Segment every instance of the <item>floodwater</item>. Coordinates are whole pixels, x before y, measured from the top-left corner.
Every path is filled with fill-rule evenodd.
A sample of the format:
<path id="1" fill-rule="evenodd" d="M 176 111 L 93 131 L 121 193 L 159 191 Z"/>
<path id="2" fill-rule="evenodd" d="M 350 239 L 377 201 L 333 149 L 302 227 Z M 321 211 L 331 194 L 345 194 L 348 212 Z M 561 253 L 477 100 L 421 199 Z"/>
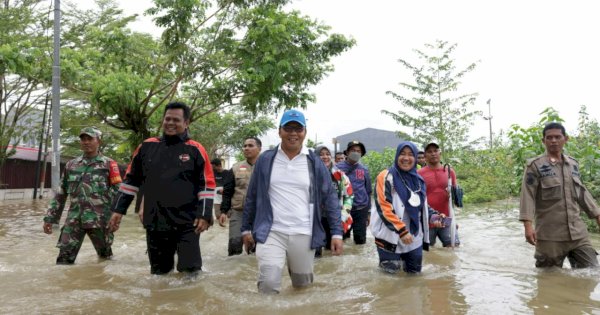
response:
<path id="1" fill-rule="evenodd" d="M 99 261 L 87 237 L 74 266 L 56 266 L 58 229 L 50 237 L 42 232 L 42 219 L 48 201 L 0 202 L 0 314 L 292 314 L 600 314 L 600 269 L 570 270 L 566 261 L 564 269 L 538 270 L 534 267 L 533 248 L 524 241 L 522 226 L 517 220 L 517 211 L 513 206 L 489 206 L 504 209 L 478 209 L 477 214 L 459 215 L 459 232 L 463 246 L 454 250 L 436 247 L 425 253 L 423 273 L 417 276 L 383 274 L 377 268 L 377 255 L 372 239 L 365 245 L 357 246 L 346 240 L 344 256 L 334 257 L 327 253 L 315 262 L 315 282 L 311 287 L 300 290 L 292 289 L 288 274 L 283 275 L 283 291 L 278 295 L 260 295 L 256 288 L 257 263 L 254 256 L 227 257 L 227 229 L 216 226 L 200 236 L 205 270 L 195 279 L 189 279 L 175 272 L 165 276 L 150 276 L 145 246 L 145 234 L 135 214 L 126 215 L 116 236 L 113 249 L 115 256 L 112 261 Z M 598 236 L 592 238 L 595 248 L 600 248 Z"/>

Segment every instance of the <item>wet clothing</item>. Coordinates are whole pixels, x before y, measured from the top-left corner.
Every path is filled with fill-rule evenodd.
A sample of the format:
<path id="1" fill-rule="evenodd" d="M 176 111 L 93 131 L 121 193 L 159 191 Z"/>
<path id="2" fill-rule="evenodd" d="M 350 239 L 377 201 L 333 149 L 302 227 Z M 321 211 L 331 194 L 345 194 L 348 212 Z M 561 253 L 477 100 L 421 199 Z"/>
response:
<path id="1" fill-rule="evenodd" d="M 260 292 L 265 293 L 279 293 L 281 289 L 281 275 L 287 262 L 287 270 L 290 276 L 293 287 L 298 288 L 306 286 L 312 283 L 314 278 L 313 270 L 314 268 L 314 260 L 313 258 L 315 250 L 310 248 L 311 236 L 300 234 L 289 235 L 281 232 L 271 231 L 265 243 L 258 243 L 256 247 L 256 256 L 258 261 L 259 273 L 257 285 Z"/>
<path id="2" fill-rule="evenodd" d="M 256 243 L 256 255 L 259 267 L 258 290 L 264 293 L 276 293 L 280 291 L 282 271 L 286 260 L 293 287 L 302 287 L 313 283 L 313 264 L 315 249 L 325 245 L 325 232 L 321 222 L 321 210 L 326 213 L 332 237 L 342 239 L 341 213 L 340 206 L 336 191 L 332 183 L 330 172 L 315 153 L 304 148 L 298 155 L 291 159 L 278 147 L 261 154 L 258 159 L 249 185 L 243 212 L 242 234 L 251 233 Z M 296 200 L 287 202 L 296 204 L 287 207 L 285 200 Z"/>
<path id="3" fill-rule="evenodd" d="M 545 153 L 544 155 L 528 160 L 524 174 L 521 189 L 520 212 L 519 221 L 534 221 L 537 240 L 536 251 L 536 265 L 547 266 L 549 261 L 562 262 L 566 254 L 571 259 L 575 249 L 583 246 L 583 250 L 587 252 L 590 249 L 585 249 L 589 245 L 587 227 L 580 216 L 582 210 L 591 218 L 595 218 L 600 215 L 600 210 L 590 193 L 581 181 L 577 160 L 565 155 L 562 156 L 562 161 L 552 161 Z M 579 256 L 574 255 L 575 265 L 591 265 L 587 258 L 577 262 Z M 556 242 L 551 246 L 547 246 L 548 242 Z M 556 246 L 563 247 L 562 251 L 555 248 Z M 593 265 L 597 265 L 598 261 L 594 259 Z M 573 242 L 581 239 L 583 243 Z"/>
<path id="4" fill-rule="evenodd" d="M 173 270 L 174 264 L 174 256 L 177 252 L 177 270 L 180 272 L 193 272 L 201 270 L 202 264 L 202 260 L 197 258 L 201 256 L 199 244 L 199 239 L 200 235 L 196 233 L 193 227 L 189 227 L 182 230 L 158 231 L 146 229 L 146 235 L 148 254 L 151 267 L 151 274 L 165 274 Z"/>
<path id="5" fill-rule="evenodd" d="M 113 206 L 113 212 L 125 214 L 140 186 L 144 186 L 144 209 L 143 224 L 147 231 L 156 232 L 165 232 L 169 241 L 162 241 L 165 237 L 160 233 L 147 233 L 148 244 L 160 244 L 154 254 L 149 251 L 149 255 L 152 272 L 163 273 L 167 267 L 162 262 L 172 262 L 172 256 L 177 250 L 178 260 L 178 270 L 189 271 L 199 270 L 202 263 L 199 246 L 199 238 L 189 238 L 185 235 L 193 228 L 194 219 L 203 219 L 211 224 L 213 220 L 212 212 L 215 184 L 212 167 L 206 151 L 201 144 L 188 138 L 187 133 L 179 135 L 148 138 L 135 151 L 125 177 Z M 173 268 L 172 263 L 169 270 Z"/>
<path id="6" fill-rule="evenodd" d="M 424 181 L 417 173 L 415 165 L 409 170 L 403 170 L 395 162 L 393 166 L 379 173 L 376 179 L 374 199 L 376 211 L 371 214 L 371 231 L 375 239 L 380 261 L 379 265 L 384 271 L 393 273 L 398 272 L 403 261 L 405 272 L 416 273 L 421 271 L 422 259 L 422 250 L 429 250 L 429 223 L 439 214 L 428 207 L 427 201 L 427 191 Z M 407 147 L 412 151 L 415 161 L 418 150 L 412 142 L 404 141 L 398 145 L 394 161 L 398 161 L 401 151 Z M 413 241 L 409 244 L 404 244 L 401 239 L 409 233 L 413 236 Z"/>
<path id="7" fill-rule="evenodd" d="M 269 195 L 269 189 L 271 181 L 271 172 L 273 163 L 279 147 L 261 153 L 257 162 L 249 185 L 244 208 L 242 227 L 242 234 L 251 232 L 255 241 L 261 243 L 265 243 L 273 222 L 273 212 Z M 308 168 L 310 181 L 310 202 L 313 206 L 311 210 L 313 214 L 311 248 L 323 247 L 325 233 L 320 221 L 322 209 L 321 205 L 327 205 L 324 207 L 330 226 L 332 236 L 342 236 L 340 210 L 336 192 L 331 183 L 330 173 L 314 152 L 310 151 L 307 157 L 309 164 Z"/>
<path id="8" fill-rule="evenodd" d="M 366 242 L 367 221 L 370 214 L 371 204 L 371 197 L 372 189 L 370 175 L 368 169 L 360 163 L 352 164 L 346 161 L 343 161 L 335 165 L 347 175 L 351 183 L 354 197 L 351 211 L 350 212 L 353 222 L 350 230 L 345 233 L 345 237 L 349 237 L 352 230 L 353 237 L 355 244 L 365 244 Z"/>
<path id="9" fill-rule="evenodd" d="M 86 158 L 82 156 L 67 162 L 63 174 L 58 191 L 51 203 L 46 215 L 43 220 L 47 223 L 59 224 L 68 196 L 70 199 L 70 205 L 64 225 L 61 230 L 57 246 L 60 250 L 56 263 L 74 263 L 83 241 L 86 233 L 89 237 L 99 256 L 107 258 L 112 256 L 111 246 L 114 234 L 108 232 L 107 225 L 111 215 L 110 204 L 122 181 L 120 175 L 117 163 L 109 158 L 100 154 L 92 158 Z"/>
<path id="10" fill-rule="evenodd" d="M 571 241 L 551 241 L 537 240 L 536 249 L 534 256 L 536 260 L 536 267 L 540 268 L 549 267 L 562 267 L 566 257 L 569 260 L 571 267 L 575 269 L 577 268 L 596 267 L 598 266 L 597 254 L 588 238 L 582 238 L 582 239 Z"/>
<path id="11" fill-rule="evenodd" d="M 448 247 L 452 246 L 451 241 L 451 225 L 446 225 L 445 227 L 441 228 L 430 227 L 429 236 L 430 246 L 435 246 L 436 241 L 438 237 L 442 243 L 442 247 Z M 457 230 L 455 236 L 455 246 L 460 245 L 460 241 Z"/>
<path id="12" fill-rule="evenodd" d="M 231 191 L 226 194 L 224 192 L 224 200 L 225 208 L 222 204 L 221 209 L 221 213 L 228 213 L 232 207 L 233 211 L 230 216 L 229 229 L 228 254 L 229 256 L 242 254 L 243 248 L 241 235 L 242 213 L 246 195 L 251 176 L 255 166 L 245 160 L 234 164 L 231 169 L 233 179 L 233 183 L 231 186 Z"/>

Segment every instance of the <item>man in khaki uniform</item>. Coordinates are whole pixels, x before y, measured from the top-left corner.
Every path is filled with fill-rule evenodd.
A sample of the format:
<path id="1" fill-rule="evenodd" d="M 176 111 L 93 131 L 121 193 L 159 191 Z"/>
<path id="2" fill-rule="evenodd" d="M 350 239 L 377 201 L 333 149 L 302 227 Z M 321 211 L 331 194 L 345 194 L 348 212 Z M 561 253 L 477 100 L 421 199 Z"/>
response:
<path id="1" fill-rule="evenodd" d="M 535 255 L 536 267 L 562 267 L 565 258 L 568 258 L 572 268 L 581 268 L 598 266 L 597 254 L 589 240 L 586 225 L 580 217 L 581 209 L 600 225 L 600 210 L 589 192 L 583 184 L 580 178 L 579 167 L 577 161 L 570 157 L 562 154 L 563 147 L 568 140 L 564 127 L 559 123 L 552 122 L 546 125 L 543 131 L 543 142 L 546 148 L 546 153 L 533 159 L 528 160 L 522 183 L 519 220 L 524 223 L 526 241 L 536 247 Z M 532 224 L 535 219 L 535 230 Z"/>
<path id="2" fill-rule="evenodd" d="M 225 192 L 223 194 L 223 202 L 220 210 L 221 214 L 218 218 L 220 225 L 223 227 L 228 217 L 230 218 L 229 229 L 228 256 L 232 256 L 241 254 L 243 250 L 241 234 L 242 217 L 245 198 L 247 190 L 254 167 L 254 165 L 261 151 L 262 143 L 257 137 L 249 137 L 244 140 L 243 149 L 243 153 L 246 160 L 237 163 L 233 165 L 231 170 L 234 175 L 234 183 L 233 187 L 234 191 L 232 194 Z M 227 198 L 231 199 L 231 201 L 225 199 Z M 234 211 L 230 211 L 231 207 Z"/>

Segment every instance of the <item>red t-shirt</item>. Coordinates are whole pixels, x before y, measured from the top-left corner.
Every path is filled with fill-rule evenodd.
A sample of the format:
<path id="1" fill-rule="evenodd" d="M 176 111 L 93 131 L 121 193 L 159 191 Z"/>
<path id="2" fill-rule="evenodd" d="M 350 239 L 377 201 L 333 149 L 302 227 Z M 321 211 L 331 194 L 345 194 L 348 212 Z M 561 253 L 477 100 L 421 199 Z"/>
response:
<path id="1" fill-rule="evenodd" d="M 426 166 L 416 171 L 424 178 L 426 186 L 427 197 L 429 206 L 435 210 L 448 216 L 449 216 L 449 206 L 448 208 L 449 195 L 447 190 L 448 186 L 448 173 L 443 167 L 435 168 L 431 168 Z M 456 176 L 454 171 L 452 168 L 450 172 L 452 180 L 452 185 L 456 186 Z"/>

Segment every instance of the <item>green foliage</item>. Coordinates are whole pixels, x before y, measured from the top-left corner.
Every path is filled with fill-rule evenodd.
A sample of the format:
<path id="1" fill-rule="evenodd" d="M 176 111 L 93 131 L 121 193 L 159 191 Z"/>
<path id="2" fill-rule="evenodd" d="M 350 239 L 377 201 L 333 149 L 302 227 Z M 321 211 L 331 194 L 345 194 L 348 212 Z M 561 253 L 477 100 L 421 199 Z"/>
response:
<path id="1" fill-rule="evenodd" d="M 46 79 L 50 80 L 50 59 L 46 49 L 48 45 L 47 40 L 44 36 L 45 27 L 43 14 L 36 9 L 41 1 L 28 0 L 30 1 L 6 1 L 0 11 L 0 64 L 0 166 L 16 151 L 8 145 L 18 144 L 24 138 L 37 136 L 32 130 L 33 118 L 37 107 L 42 107 L 46 95 L 47 87 L 41 83 Z"/>
<path id="2" fill-rule="evenodd" d="M 363 163 L 368 169 L 370 174 L 371 182 L 374 183 L 377 176 L 380 172 L 391 167 L 394 162 L 395 152 L 395 148 L 386 147 L 382 153 L 375 151 L 370 151 L 361 159 L 361 163 Z"/>
<path id="3" fill-rule="evenodd" d="M 183 100 L 192 107 L 192 122 L 218 111 L 230 111 L 246 115 L 267 114 L 281 108 L 304 107 L 315 98 L 306 91 L 332 70 L 330 59 L 353 46 L 354 41 L 337 34 L 328 35 L 328 28 L 294 12 L 282 10 L 287 1 L 212 1 L 190 0 L 155 0 L 153 7 L 146 12 L 163 31 L 161 39 L 156 40 L 148 35 L 132 32 L 126 27 L 136 16 L 124 16 L 113 0 L 100 1 L 98 10 L 83 11 L 73 10 L 65 18 L 64 54 L 64 86 L 78 99 L 92 104 L 92 111 L 111 127 L 132 131 L 128 142 L 133 147 L 143 139 L 157 133 L 163 106 L 173 99 Z"/>
<path id="4" fill-rule="evenodd" d="M 514 163 L 512 167 L 512 182 L 510 186 L 512 194 L 518 194 L 520 191 L 522 178 L 527 159 L 533 158 L 545 152 L 545 148 L 542 142 L 542 132 L 545 125 L 550 122 L 562 122 L 564 121 L 551 106 L 540 113 L 541 119 L 535 124 L 527 128 L 516 125 L 512 125 L 508 133 L 508 137 L 510 142 L 509 147 L 509 153 Z M 566 149 L 568 152 L 568 145 Z"/>
<path id="5" fill-rule="evenodd" d="M 512 195 L 509 188 L 513 177 L 511 166 L 514 162 L 508 153 L 508 149 L 496 146 L 493 150 L 465 150 L 457 152 L 454 160 L 455 162 L 450 164 L 454 168 L 457 175 L 457 180 L 464 190 L 464 203 L 468 204 L 486 202 L 495 200 L 504 199 Z"/>
<path id="6" fill-rule="evenodd" d="M 462 94 L 457 94 L 462 78 L 468 73 L 475 69 L 477 63 L 472 63 L 462 70 L 457 71 L 454 60 L 451 56 L 457 45 L 438 40 L 433 44 L 425 44 L 426 50 L 414 50 L 423 65 L 414 65 L 403 59 L 398 60 L 405 68 L 412 72 L 414 79 L 414 83 L 400 82 L 401 92 L 386 92 L 400 102 L 403 109 L 393 112 L 384 110 L 383 113 L 392 117 L 399 125 L 413 128 L 413 139 L 417 139 L 423 143 L 434 141 L 440 144 L 442 151 L 451 154 L 455 150 L 468 143 L 469 131 L 474 119 L 482 114 L 472 109 L 478 93 Z"/>
<path id="7" fill-rule="evenodd" d="M 254 117 L 243 114 L 227 113 L 222 114 L 216 113 L 210 113 L 195 121 L 190 127 L 190 134 L 193 139 L 200 142 L 205 148 L 210 157 L 218 157 L 232 154 L 236 150 L 241 151 L 244 139 L 253 136 L 259 137 L 265 134 L 267 130 L 275 127 L 272 121 L 269 117 L 263 116 Z"/>

